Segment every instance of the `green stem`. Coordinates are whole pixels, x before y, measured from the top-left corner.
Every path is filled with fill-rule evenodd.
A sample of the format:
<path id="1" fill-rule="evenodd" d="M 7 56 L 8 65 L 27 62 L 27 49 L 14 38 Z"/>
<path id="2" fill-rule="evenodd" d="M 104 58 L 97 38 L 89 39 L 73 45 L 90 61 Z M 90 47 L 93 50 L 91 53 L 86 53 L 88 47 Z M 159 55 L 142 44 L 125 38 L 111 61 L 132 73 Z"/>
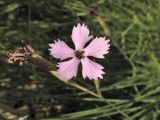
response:
<path id="1" fill-rule="evenodd" d="M 110 34 L 111 34 L 108 26 L 104 20 L 101 16 L 96 16 L 96 18 L 99 23 L 103 29 L 105 33 L 105 34 L 110 36 Z M 129 116 L 122 111 L 113 104 L 109 102 L 106 100 L 106 104 L 107 103 L 110 105 L 116 110 L 120 113 L 125 117 L 128 119 L 126 120 L 132 120 Z M 106 99 L 100 96 L 99 98 L 103 100 L 104 100 Z"/>
<path id="2" fill-rule="evenodd" d="M 100 80 L 94 80 L 94 82 L 98 95 L 102 97 L 102 94 L 100 88 Z"/>
<path id="3" fill-rule="evenodd" d="M 128 120 L 132 120 L 127 116 L 129 115 L 126 114 L 118 108 L 115 105 L 108 101 L 99 93 L 100 94 L 95 93 L 84 87 L 75 82 L 70 81 L 62 79 L 57 73 L 55 70 L 55 65 L 54 65 L 50 62 L 39 55 L 35 53 L 33 54 L 31 54 L 33 55 L 27 58 L 30 63 L 31 61 L 31 63 L 36 65 L 43 69 L 48 71 L 58 79 L 63 82 L 79 89 L 82 91 L 83 91 L 104 101 L 111 106 L 117 111 L 127 118 Z M 98 86 L 96 87 L 99 89 Z M 100 92 L 100 90 L 98 90 L 99 92 Z"/>
<path id="4" fill-rule="evenodd" d="M 95 93 L 84 87 L 75 82 L 62 79 L 63 78 L 60 78 L 55 70 L 56 66 L 55 68 L 55 65 L 50 62 L 39 55 L 35 53 L 31 56 L 27 57 L 27 60 L 31 63 L 35 65 L 36 65 L 44 70 L 47 70 L 48 71 L 57 78 L 61 81 L 66 83 L 67 84 L 68 84 L 81 90 L 96 97 L 100 96 L 96 93 Z"/>
<path id="5" fill-rule="evenodd" d="M 110 36 L 111 32 L 110 34 L 110 30 L 108 26 L 105 22 L 103 18 L 102 17 L 98 15 L 97 17 L 96 15 L 96 18 L 99 23 L 103 29 L 106 35 Z"/>

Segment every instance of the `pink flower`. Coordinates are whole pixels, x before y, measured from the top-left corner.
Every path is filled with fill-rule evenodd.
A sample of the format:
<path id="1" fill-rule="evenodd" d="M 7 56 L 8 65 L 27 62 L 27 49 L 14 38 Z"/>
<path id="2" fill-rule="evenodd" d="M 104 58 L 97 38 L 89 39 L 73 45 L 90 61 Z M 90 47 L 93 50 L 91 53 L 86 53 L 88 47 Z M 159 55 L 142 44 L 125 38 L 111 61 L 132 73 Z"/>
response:
<path id="1" fill-rule="evenodd" d="M 71 48 L 64 42 L 60 40 L 54 42 L 54 43 L 48 45 L 52 48 L 49 49 L 50 53 L 52 56 L 61 60 L 64 60 L 68 58 L 72 58 L 70 60 L 58 63 L 57 68 L 58 66 L 58 70 L 57 71 L 60 77 L 66 80 L 68 80 L 72 78 L 77 76 L 77 72 L 80 61 L 82 64 L 82 74 L 84 79 L 87 77 L 92 80 L 92 79 L 97 80 L 100 78 L 103 79 L 103 76 L 101 75 L 105 74 L 103 70 L 105 68 L 104 67 L 97 63 L 93 61 L 88 58 L 90 56 L 97 58 L 104 58 L 104 55 L 109 53 L 110 44 L 109 43 L 110 39 L 106 40 L 105 37 L 97 37 L 92 40 L 89 45 L 85 47 L 86 43 L 89 42 L 92 37 L 93 36 L 89 36 L 89 29 L 84 25 L 78 24 L 78 25 L 73 27 L 72 33 L 71 37 L 73 42 L 75 46 L 75 50 Z"/>

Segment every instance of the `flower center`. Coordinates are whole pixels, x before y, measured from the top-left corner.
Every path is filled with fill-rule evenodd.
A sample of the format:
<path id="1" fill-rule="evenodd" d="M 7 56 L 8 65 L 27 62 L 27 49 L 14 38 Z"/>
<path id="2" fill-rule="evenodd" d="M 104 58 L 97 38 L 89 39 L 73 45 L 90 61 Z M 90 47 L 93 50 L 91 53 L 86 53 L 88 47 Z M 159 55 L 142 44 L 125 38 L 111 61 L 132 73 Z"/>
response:
<path id="1" fill-rule="evenodd" d="M 75 53 L 75 56 L 80 59 L 82 59 L 84 56 L 84 51 L 77 50 Z"/>

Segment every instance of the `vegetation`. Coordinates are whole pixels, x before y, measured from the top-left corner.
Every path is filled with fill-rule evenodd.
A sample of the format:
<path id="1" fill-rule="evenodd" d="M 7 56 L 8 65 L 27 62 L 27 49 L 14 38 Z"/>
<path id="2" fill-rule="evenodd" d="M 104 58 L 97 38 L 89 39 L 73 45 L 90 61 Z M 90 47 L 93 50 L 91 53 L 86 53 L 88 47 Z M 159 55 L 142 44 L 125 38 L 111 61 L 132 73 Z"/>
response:
<path id="1" fill-rule="evenodd" d="M 0 120 L 17 120 L 20 118 L 30 120 L 37 120 L 41 119 L 46 120 L 158 120 L 160 117 L 160 37 L 160 0 L 56 0 L 0 0 L 0 69 Z M 98 60 L 105 68 L 106 74 L 100 85 L 100 89 L 104 98 L 95 97 L 66 84 L 58 80 L 48 72 L 41 69 L 34 65 L 27 62 L 21 66 L 10 64 L 7 61 L 7 54 L 10 50 L 14 50 L 21 45 L 21 40 L 24 40 L 32 46 L 39 54 L 55 64 L 57 61 L 49 55 L 48 47 L 48 43 L 50 43 L 58 38 L 62 39 L 73 47 L 70 36 L 71 35 L 72 27 L 78 23 L 86 23 L 94 36 L 107 36 L 111 38 L 111 49 L 105 60 Z M 96 92 L 96 91 L 93 81 L 85 80 L 79 75 L 75 81 L 77 81 L 91 90 Z M 98 15 L 100 19 L 97 16 L 90 14 L 90 10 L 93 5 L 98 7 Z M 109 33 L 105 32 L 107 28 L 111 32 Z M 101 24 L 105 21 L 105 25 Z"/>

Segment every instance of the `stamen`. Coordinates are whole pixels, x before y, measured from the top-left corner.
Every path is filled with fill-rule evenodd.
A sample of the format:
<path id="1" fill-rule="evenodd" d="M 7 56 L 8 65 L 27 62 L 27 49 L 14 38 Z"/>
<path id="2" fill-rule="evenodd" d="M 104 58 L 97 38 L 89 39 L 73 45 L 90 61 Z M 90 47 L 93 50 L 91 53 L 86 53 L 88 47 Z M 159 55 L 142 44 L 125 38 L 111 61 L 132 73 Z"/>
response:
<path id="1" fill-rule="evenodd" d="M 84 51 L 79 51 L 79 50 L 75 52 L 75 56 L 80 59 L 82 59 L 84 56 Z"/>

